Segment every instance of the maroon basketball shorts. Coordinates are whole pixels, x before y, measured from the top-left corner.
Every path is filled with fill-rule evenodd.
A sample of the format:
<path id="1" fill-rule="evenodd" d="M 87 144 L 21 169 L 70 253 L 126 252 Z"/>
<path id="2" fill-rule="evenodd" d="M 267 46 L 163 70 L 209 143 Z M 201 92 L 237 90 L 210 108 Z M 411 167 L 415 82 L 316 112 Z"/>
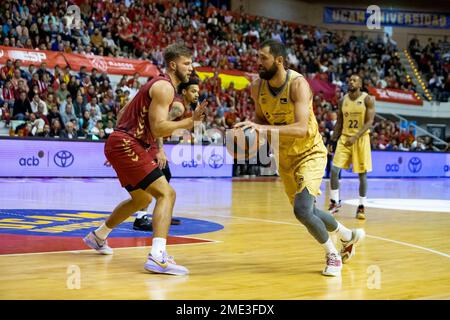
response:
<path id="1" fill-rule="evenodd" d="M 163 175 L 162 171 L 160 170 L 155 160 L 158 149 L 155 145 L 148 148 L 144 147 L 142 143 L 133 137 L 124 132 L 118 131 L 114 131 L 109 137 L 105 145 L 105 156 L 116 172 L 120 182 L 123 187 L 130 191 L 141 189 L 145 190 L 150 184 Z"/>

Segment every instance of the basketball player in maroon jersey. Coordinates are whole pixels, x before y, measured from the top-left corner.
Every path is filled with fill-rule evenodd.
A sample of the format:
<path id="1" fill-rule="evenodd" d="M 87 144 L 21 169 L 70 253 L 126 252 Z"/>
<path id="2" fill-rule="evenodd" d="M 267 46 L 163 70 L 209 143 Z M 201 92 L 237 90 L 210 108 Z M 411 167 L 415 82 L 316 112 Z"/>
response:
<path id="1" fill-rule="evenodd" d="M 153 213 L 153 233 L 152 248 L 144 267 L 149 272 L 179 275 L 188 275 L 188 269 L 176 263 L 167 253 L 166 242 L 176 196 L 174 189 L 168 183 L 155 159 L 160 152 L 164 152 L 161 145 L 157 144 L 157 139 L 166 136 L 170 136 L 175 130 L 184 129 L 190 130 L 194 127 L 194 122 L 203 120 L 206 112 L 206 101 L 196 108 L 191 117 L 178 121 L 172 121 L 168 120 L 169 109 L 174 100 L 176 88 L 180 83 L 188 81 L 193 70 L 192 63 L 192 55 L 189 49 L 183 44 L 172 44 L 165 49 L 164 56 L 167 74 L 158 76 L 145 84 L 131 101 L 119 112 L 117 126 L 115 130 L 109 137 L 105 145 L 105 156 L 115 170 L 122 186 L 129 192 L 131 198 L 120 203 L 102 225 L 84 238 L 85 243 L 102 254 L 113 254 L 112 249 L 108 246 L 106 238 L 113 229 L 141 208 L 146 208 L 153 196 L 157 201 Z"/>
<path id="2" fill-rule="evenodd" d="M 177 121 L 192 117 L 192 113 L 198 105 L 199 99 L 199 80 L 195 78 L 191 78 L 188 82 L 182 82 L 178 87 L 176 96 L 171 106 L 169 113 L 169 120 L 173 121 Z M 137 216 L 133 224 L 133 229 L 141 231 L 153 231 L 152 221 L 149 214 L 147 212 L 148 208 L 143 208 L 142 210 L 137 212 Z M 164 153 L 160 152 L 159 156 L 156 159 L 167 181 L 170 182 L 171 177 L 171 173 L 168 162 Z M 171 225 L 177 225 L 182 224 L 180 220 L 172 217 Z"/>

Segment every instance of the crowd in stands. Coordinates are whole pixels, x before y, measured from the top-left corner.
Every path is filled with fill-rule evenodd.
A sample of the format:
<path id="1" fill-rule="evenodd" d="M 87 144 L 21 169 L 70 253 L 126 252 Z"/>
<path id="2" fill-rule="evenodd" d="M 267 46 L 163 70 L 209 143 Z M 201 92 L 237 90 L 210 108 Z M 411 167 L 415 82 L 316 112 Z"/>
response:
<path id="1" fill-rule="evenodd" d="M 140 59 L 150 59 L 157 67 L 163 68 L 163 48 L 176 41 L 183 41 L 193 49 L 195 64 L 214 67 L 216 74 L 201 83 L 200 100 L 207 99 L 209 103 L 209 114 L 204 129 L 217 129 L 223 132 L 238 122 L 254 119 L 254 109 L 249 90 L 236 90 L 233 85 L 223 90 L 218 74 L 220 70 L 235 69 L 257 73 L 256 54 L 260 41 L 270 38 L 284 42 L 289 49 L 287 65 L 311 78 L 324 80 L 337 85 L 335 97 L 325 99 L 321 92 L 314 96 L 314 108 L 325 143 L 328 144 L 336 119 L 338 102 L 347 90 L 347 77 L 356 72 L 362 77 L 365 87 L 372 86 L 414 90 L 414 85 L 408 81 L 400 62 L 395 42 L 387 36 L 370 39 L 364 34 L 324 31 L 312 26 L 305 26 L 262 17 L 256 17 L 208 6 L 202 1 L 123 1 L 75 0 L 80 7 L 81 19 L 67 8 L 66 1 L 7 0 L 0 3 L 0 45 L 37 49 Z M 23 67 L 20 60 L 7 62 L 0 70 L 0 119 L 8 122 L 12 119 L 25 121 L 10 134 L 29 136 L 104 139 L 114 130 L 117 112 L 134 96 L 142 84 L 137 73 L 132 77 L 124 77 L 114 85 L 107 74 L 94 70 L 89 74 L 84 67 L 80 71 L 58 68 L 49 71 L 45 63 Z M 373 149 L 402 150 L 417 148 L 412 142 L 404 142 L 396 124 L 381 121 L 375 124 L 372 145 Z M 221 140 L 218 136 L 206 137 L 211 142 Z"/>
<path id="2" fill-rule="evenodd" d="M 410 40 L 408 49 L 412 57 L 415 61 L 417 63 L 418 69 L 423 76 L 428 88 L 436 100 L 442 102 L 448 102 L 450 95 L 450 43 L 445 35 L 443 39 L 436 42 L 431 38 L 428 39 L 428 43 L 424 46 L 421 45 L 419 40 L 415 36 Z"/>

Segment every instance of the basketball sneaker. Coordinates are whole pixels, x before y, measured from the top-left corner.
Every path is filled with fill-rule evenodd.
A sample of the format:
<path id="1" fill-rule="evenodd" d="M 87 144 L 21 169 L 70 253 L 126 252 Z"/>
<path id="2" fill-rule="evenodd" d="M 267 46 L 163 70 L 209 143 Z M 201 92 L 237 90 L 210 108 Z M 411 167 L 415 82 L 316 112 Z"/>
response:
<path id="1" fill-rule="evenodd" d="M 340 207 L 341 207 L 341 201 L 337 202 L 336 201 L 331 199 L 330 201 L 330 205 L 328 211 L 329 209 L 329 213 L 333 215 L 337 213 L 338 212 Z"/>
<path id="2" fill-rule="evenodd" d="M 341 239 L 342 245 L 341 253 L 340 253 L 342 260 L 343 263 L 347 263 L 355 254 L 355 251 L 357 243 L 361 241 L 365 238 L 365 231 L 362 229 L 352 229 L 352 238 L 348 241 L 342 241 Z"/>
<path id="3" fill-rule="evenodd" d="M 133 224 L 133 228 L 134 230 L 145 231 L 153 231 L 152 222 L 149 215 L 145 215 L 140 218 L 136 218 Z"/>
<path id="4" fill-rule="evenodd" d="M 149 215 L 145 215 L 141 217 L 143 218 L 136 218 L 133 224 L 133 228 L 134 230 L 143 231 L 149 231 L 149 232 L 153 231 L 152 222 L 152 221 Z M 171 225 L 178 225 L 182 224 L 180 219 L 172 218 L 171 221 Z"/>
<path id="5" fill-rule="evenodd" d="M 90 232 L 83 240 L 86 244 L 87 245 L 101 254 L 105 255 L 109 255 L 113 254 L 113 249 L 107 245 L 107 239 L 103 240 L 97 237 L 94 232 Z"/>
<path id="6" fill-rule="evenodd" d="M 322 272 L 323 275 L 328 276 L 341 277 L 342 263 L 341 257 L 337 254 L 333 253 L 328 253 L 326 256 L 326 265 L 323 271 Z"/>
<path id="7" fill-rule="evenodd" d="M 148 259 L 144 266 L 144 269 L 150 272 L 155 273 L 175 275 L 180 275 L 178 276 L 186 275 L 189 273 L 188 269 L 181 265 L 177 265 L 173 257 L 166 254 L 168 253 L 164 253 L 161 261 L 155 258 L 150 254 L 148 255 Z"/>
<path id="8" fill-rule="evenodd" d="M 365 209 L 363 205 L 359 205 L 357 209 L 356 216 L 356 218 L 360 220 L 364 220 L 366 219 L 365 214 Z"/>

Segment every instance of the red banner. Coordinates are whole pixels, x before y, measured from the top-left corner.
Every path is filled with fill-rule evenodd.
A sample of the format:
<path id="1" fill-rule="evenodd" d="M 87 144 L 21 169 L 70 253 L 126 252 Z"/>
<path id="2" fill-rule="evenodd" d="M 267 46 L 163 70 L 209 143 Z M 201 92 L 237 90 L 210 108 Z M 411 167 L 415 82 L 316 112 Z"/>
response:
<path id="1" fill-rule="evenodd" d="M 327 100 L 328 100 L 332 99 L 335 95 L 336 89 L 336 85 L 333 84 L 323 80 L 317 79 L 307 79 L 308 82 L 314 94 L 317 95 L 321 92 L 323 93 L 323 97 Z"/>
<path id="2" fill-rule="evenodd" d="M 372 87 L 368 88 L 370 94 L 374 96 L 376 100 L 381 101 L 414 105 L 418 105 L 423 106 L 423 101 L 411 91 L 406 91 L 395 89 L 387 88 L 383 89 Z"/>
<path id="3" fill-rule="evenodd" d="M 105 72 L 109 74 L 132 75 L 137 72 L 140 76 L 147 77 L 156 77 L 159 73 L 157 67 L 150 62 L 145 60 L 135 60 L 123 58 L 116 58 L 101 56 L 77 54 L 64 54 L 65 59 L 66 58 L 71 70 L 79 71 L 82 66 L 86 66 L 88 72 L 95 68 L 101 72 Z"/>
<path id="4" fill-rule="evenodd" d="M 6 64 L 7 59 L 16 60 L 21 60 L 23 66 L 28 66 L 32 64 L 38 66 L 43 62 L 47 63 L 47 67 L 54 68 L 57 64 L 61 67 L 66 67 L 67 63 L 62 53 L 58 52 L 26 49 L 10 47 L 0 46 L 0 64 Z"/>
<path id="5" fill-rule="evenodd" d="M 27 66 L 31 64 L 39 65 L 43 62 L 47 63 L 47 67 L 53 68 L 57 65 L 63 68 L 68 65 L 72 70 L 79 71 L 83 65 L 90 71 L 95 68 L 102 72 L 106 72 L 109 74 L 128 75 L 132 75 L 137 72 L 140 76 L 144 77 L 157 76 L 159 73 L 157 67 L 150 62 L 145 60 L 135 60 L 123 58 L 116 58 L 90 55 L 74 54 L 70 54 L 59 52 L 25 49 L 0 46 L 0 64 L 5 64 L 8 59 L 14 60 L 18 59 L 22 61 L 22 65 Z"/>

